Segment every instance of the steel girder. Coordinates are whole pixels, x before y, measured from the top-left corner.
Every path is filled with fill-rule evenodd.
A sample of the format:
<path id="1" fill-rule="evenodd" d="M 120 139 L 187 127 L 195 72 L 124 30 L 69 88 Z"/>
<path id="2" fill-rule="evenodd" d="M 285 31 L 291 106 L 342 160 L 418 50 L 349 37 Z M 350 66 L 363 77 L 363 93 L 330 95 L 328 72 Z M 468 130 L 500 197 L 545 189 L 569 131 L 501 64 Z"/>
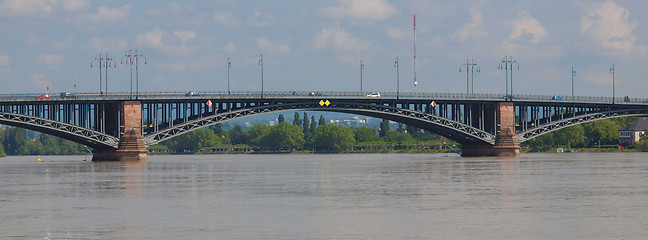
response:
<path id="1" fill-rule="evenodd" d="M 435 129 L 429 125 L 436 126 L 437 133 L 439 128 L 452 131 L 457 134 L 449 134 L 453 140 L 468 141 L 493 145 L 495 142 L 495 135 L 465 124 L 422 112 L 376 104 L 346 102 L 330 103 L 327 107 L 315 101 L 307 101 L 309 102 L 291 103 L 282 103 L 265 105 L 225 112 L 182 123 L 154 133 L 148 134 L 144 136 L 144 142 L 146 146 L 153 145 L 196 129 L 205 127 L 229 120 L 261 114 L 275 112 L 297 110 L 331 111 L 335 112 L 352 113 L 369 116 L 386 118 L 392 120 L 410 124 L 412 123 L 424 129 Z"/>
<path id="2" fill-rule="evenodd" d="M 621 109 L 619 110 L 615 110 L 596 113 L 587 114 L 552 122 L 548 124 L 545 124 L 529 130 L 522 132 L 517 133 L 516 135 L 518 143 L 521 143 L 544 134 L 568 127 L 578 124 L 581 124 L 603 119 L 622 117 L 631 116 L 644 116 L 648 115 L 648 109 Z"/>
<path id="3" fill-rule="evenodd" d="M 0 115 L 0 123 L 12 126 L 20 127 L 36 131 L 45 133 L 59 137 L 95 148 L 110 148 L 117 149 L 118 145 L 119 139 L 113 136 L 89 129 L 48 119 L 13 113 L 1 112 Z"/>

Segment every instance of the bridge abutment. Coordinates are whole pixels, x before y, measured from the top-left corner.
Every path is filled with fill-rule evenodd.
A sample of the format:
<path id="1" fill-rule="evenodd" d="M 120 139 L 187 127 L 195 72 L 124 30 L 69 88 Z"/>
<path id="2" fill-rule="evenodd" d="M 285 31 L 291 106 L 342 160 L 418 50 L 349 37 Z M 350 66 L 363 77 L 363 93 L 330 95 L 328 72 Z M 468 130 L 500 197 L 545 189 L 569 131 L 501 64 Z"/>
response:
<path id="1" fill-rule="evenodd" d="M 513 102 L 497 102 L 496 117 L 497 122 L 496 125 L 496 134 L 495 145 L 462 145 L 462 156 L 466 157 L 481 156 L 515 157 L 520 155 L 519 147 L 515 133 L 515 110 Z"/>
<path id="2" fill-rule="evenodd" d="M 147 155 L 148 151 L 144 145 L 142 133 L 141 112 L 141 103 L 138 101 L 125 101 L 120 103 L 120 140 L 117 150 L 111 149 L 95 149 L 93 153 L 93 161 L 145 161 L 148 159 Z"/>

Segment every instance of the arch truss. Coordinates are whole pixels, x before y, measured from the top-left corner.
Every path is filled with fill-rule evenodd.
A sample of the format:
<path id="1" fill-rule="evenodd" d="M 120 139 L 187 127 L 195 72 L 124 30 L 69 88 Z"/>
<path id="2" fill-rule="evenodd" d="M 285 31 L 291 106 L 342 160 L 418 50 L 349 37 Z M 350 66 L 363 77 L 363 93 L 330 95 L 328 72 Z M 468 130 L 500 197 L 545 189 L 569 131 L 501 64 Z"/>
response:
<path id="1" fill-rule="evenodd" d="M 13 113 L 0 112 L 0 123 L 13 126 L 20 127 L 36 131 L 45 133 L 86 145 L 94 148 L 97 147 L 110 148 L 117 149 L 119 140 L 118 138 L 96 131 L 86 128 L 49 119 L 25 115 Z"/>
<path id="2" fill-rule="evenodd" d="M 412 125 L 441 134 L 459 142 L 470 142 L 494 145 L 495 141 L 495 135 L 472 126 L 445 118 L 423 112 L 378 104 L 362 103 L 357 103 L 348 101 L 344 102 L 331 103 L 327 106 L 312 100 L 311 101 L 288 103 L 279 103 L 256 106 L 242 109 L 227 111 L 189 121 L 145 135 L 144 140 L 145 145 L 149 146 L 197 129 L 234 119 L 267 113 L 296 110 L 304 110 L 327 111 L 349 113 L 369 116 L 383 118 Z"/>

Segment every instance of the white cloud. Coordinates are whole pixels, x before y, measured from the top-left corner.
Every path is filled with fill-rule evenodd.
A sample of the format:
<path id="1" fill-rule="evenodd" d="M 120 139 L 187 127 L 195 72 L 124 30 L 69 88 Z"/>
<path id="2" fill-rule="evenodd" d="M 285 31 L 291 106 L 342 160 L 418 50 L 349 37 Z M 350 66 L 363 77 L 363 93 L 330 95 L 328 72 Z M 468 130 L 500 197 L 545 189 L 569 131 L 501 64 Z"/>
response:
<path id="1" fill-rule="evenodd" d="M 235 52 L 236 48 L 234 43 L 232 42 L 230 42 L 222 48 L 220 50 L 230 53 L 231 53 Z"/>
<path id="2" fill-rule="evenodd" d="M 92 22 L 106 22 L 114 20 L 125 20 L 129 16 L 131 8 L 130 3 L 125 5 L 118 8 L 110 8 L 103 6 L 97 8 L 97 13 L 93 14 L 87 14 L 84 18 Z"/>
<path id="3" fill-rule="evenodd" d="M 32 84 L 32 87 L 35 86 L 40 89 L 44 90 L 48 87 L 52 86 L 51 81 L 46 79 L 48 76 L 46 74 L 40 73 L 35 73 L 30 76 L 30 80 Z"/>
<path id="4" fill-rule="evenodd" d="M 52 13 L 57 2 L 57 0 L 6 0 L 0 4 L 0 13 L 5 16 L 31 16 L 43 14 L 48 14 Z"/>
<path id="5" fill-rule="evenodd" d="M 251 16 L 250 14 L 248 17 L 247 25 L 257 27 L 263 27 L 271 25 L 276 23 L 277 19 L 272 16 L 274 15 L 267 13 L 263 13 L 254 11 Z"/>
<path id="6" fill-rule="evenodd" d="M 9 73 L 11 72 L 11 68 L 9 68 L 9 64 L 11 60 L 11 57 L 7 55 L 0 55 L 0 75 L 2 75 L 4 73 Z"/>
<path id="7" fill-rule="evenodd" d="M 339 0 L 337 6 L 326 8 L 320 11 L 325 15 L 334 18 L 349 18 L 361 20 L 382 20 L 387 18 L 394 14 L 396 11 L 394 7 L 384 0 Z"/>
<path id="8" fill-rule="evenodd" d="M 216 12 L 218 13 L 213 13 L 213 19 L 214 21 L 222 26 L 231 27 L 235 27 L 240 26 L 241 23 L 235 15 L 229 12 Z"/>
<path id="9" fill-rule="evenodd" d="M 264 37 L 259 37 L 261 38 L 257 38 L 256 43 L 258 48 L 262 50 L 264 52 L 270 52 L 280 54 L 286 54 L 290 53 L 291 49 L 289 46 L 280 42 L 275 43 Z"/>
<path id="10" fill-rule="evenodd" d="M 64 10 L 67 11 L 71 12 L 80 10 L 88 7 L 91 5 L 89 1 L 87 0 L 62 0 L 61 4 Z"/>
<path id="11" fill-rule="evenodd" d="M 547 33 L 545 28 L 534 18 L 526 11 L 523 11 L 518 14 L 517 18 L 507 23 L 507 25 L 510 30 L 509 40 L 520 40 L 522 36 L 526 35 L 530 35 L 531 38 L 530 42 L 534 44 L 540 43 L 545 37 Z"/>
<path id="12" fill-rule="evenodd" d="M 127 48 L 128 44 L 126 40 L 122 38 L 118 37 L 108 37 L 96 38 L 97 37 L 90 39 L 90 48 L 91 48 L 98 51 L 122 51 Z"/>
<path id="13" fill-rule="evenodd" d="M 183 12 L 184 10 L 182 7 L 175 3 L 169 3 L 168 8 L 166 9 L 152 9 L 148 11 L 148 14 L 155 17 L 167 17 L 177 15 Z"/>
<path id="14" fill-rule="evenodd" d="M 173 31 L 173 34 L 180 39 L 182 43 L 184 43 L 189 40 L 192 40 L 196 38 L 196 34 L 195 31 L 187 30 L 185 31 Z"/>
<path id="15" fill-rule="evenodd" d="M 322 28 L 319 34 L 315 36 L 314 48 L 319 49 L 333 48 L 334 50 L 343 51 L 363 51 L 368 49 L 370 45 L 369 41 L 364 41 L 354 37 L 350 34 L 343 30 L 338 23 L 336 26 L 329 28 Z"/>
<path id="16" fill-rule="evenodd" d="M 589 4 L 585 10 L 585 14 L 581 19 L 581 35 L 592 37 L 600 46 L 615 50 L 620 50 L 624 52 L 630 52 L 635 45 L 636 37 L 633 32 L 637 27 L 637 21 L 630 20 L 630 14 L 628 9 L 622 7 L 611 1 Z"/>
<path id="17" fill-rule="evenodd" d="M 456 38 L 461 41 L 465 41 L 469 37 L 473 37 L 478 39 L 480 38 L 484 38 L 488 37 L 488 33 L 484 30 L 482 25 L 483 21 L 483 16 L 479 6 L 475 5 L 470 7 L 469 12 L 471 16 L 471 22 L 468 23 L 460 27 L 455 33 Z"/>
<path id="18" fill-rule="evenodd" d="M 63 63 L 65 57 L 62 55 L 54 55 L 44 54 L 46 55 L 42 55 L 38 56 L 37 61 L 39 63 L 43 65 L 51 66 L 55 66 L 60 65 Z"/>
<path id="19" fill-rule="evenodd" d="M 191 54 L 195 51 L 195 47 L 183 45 L 172 45 L 166 41 L 174 42 L 173 40 L 178 40 L 183 41 L 176 35 L 170 35 L 165 31 L 158 28 L 154 29 L 141 35 L 136 36 L 136 44 L 141 46 L 145 46 L 152 47 L 163 52 L 167 54 L 179 56 L 182 55 L 187 55 Z M 174 39 L 173 36 L 177 37 Z"/>
<path id="20" fill-rule="evenodd" d="M 394 27 L 388 27 L 387 32 L 387 34 L 390 39 L 397 40 L 406 40 L 405 34 L 401 29 Z"/>

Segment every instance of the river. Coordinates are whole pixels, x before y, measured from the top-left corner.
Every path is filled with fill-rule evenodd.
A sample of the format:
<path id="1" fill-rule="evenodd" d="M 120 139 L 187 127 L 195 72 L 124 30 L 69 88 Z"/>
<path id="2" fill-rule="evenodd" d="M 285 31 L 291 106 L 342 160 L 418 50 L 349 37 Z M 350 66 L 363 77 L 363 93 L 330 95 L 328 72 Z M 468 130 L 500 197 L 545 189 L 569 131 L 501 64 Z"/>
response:
<path id="1" fill-rule="evenodd" d="M 648 153 L 584 153 L 540 154 L 534 153 L 515 158 L 462 158 L 452 154 L 341 154 L 195 155 L 151 155 L 147 163 L 101 163 L 86 161 L 90 156 L 41 156 L 42 161 L 37 161 L 37 156 L 8 157 L 0 159 L 0 239 L 648 239 Z"/>

